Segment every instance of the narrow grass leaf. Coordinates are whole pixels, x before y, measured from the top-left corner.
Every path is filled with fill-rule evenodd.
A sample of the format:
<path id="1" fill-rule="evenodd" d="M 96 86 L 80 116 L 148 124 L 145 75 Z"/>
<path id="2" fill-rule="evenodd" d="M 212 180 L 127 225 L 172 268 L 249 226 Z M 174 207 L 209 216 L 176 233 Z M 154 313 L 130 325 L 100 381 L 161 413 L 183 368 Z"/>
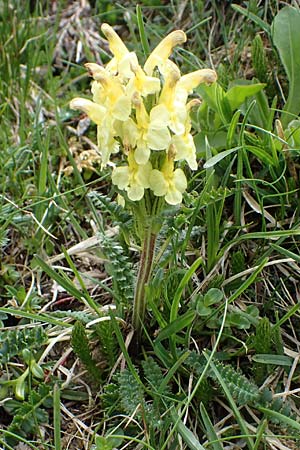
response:
<path id="1" fill-rule="evenodd" d="M 160 331 L 156 339 L 157 341 L 161 341 L 165 339 L 170 339 L 173 335 L 177 333 L 183 329 L 189 326 L 194 319 L 196 315 L 196 311 L 187 311 L 186 313 L 181 316 L 177 317 L 174 321 L 169 324 L 164 328 Z"/>
<path id="2" fill-rule="evenodd" d="M 269 24 L 253 13 L 247 9 L 244 8 L 236 4 L 233 4 L 231 5 L 234 10 L 240 13 L 246 17 L 250 19 L 263 30 L 270 36 L 271 32 L 271 28 Z"/>
<path id="3" fill-rule="evenodd" d="M 226 157 L 231 154 L 237 151 L 241 147 L 237 147 L 235 148 L 223 151 L 212 157 L 208 160 L 205 163 L 203 167 L 206 169 L 213 167 L 215 165 L 221 161 Z"/>
<path id="4" fill-rule="evenodd" d="M 60 399 L 60 388 L 57 383 L 54 385 L 53 394 L 53 414 L 54 436 L 54 442 L 55 450 L 60 450 L 62 449 L 61 444 L 61 420 Z"/>
<path id="5" fill-rule="evenodd" d="M 300 308 L 300 303 L 296 303 L 295 305 L 291 307 L 287 313 L 279 320 L 276 323 L 273 327 L 273 330 L 279 328 L 297 312 Z"/>
<path id="6" fill-rule="evenodd" d="M 253 449 L 253 450 L 257 450 L 260 448 L 260 444 L 262 440 L 264 432 L 268 424 L 268 422 L 265 418 L 264 420 L 262 420 L 257 430 L 257 435 Z"/>
<path id="7" fill-rule="evenodd" d="M 29 312 L 18 309 L 9 308 L 5 307 L 0 307 L 0 312 L 15 316 L 16 317 L 20 317 L 41 322 L 48 323 L 54 325 L 68 328 L 72 327 L 72 324 L 67 323 L 61 320 L 61 321 L 53 318 L 44 314 L 37 314 L 29 313 Z"/>
<path id="8" fill-rule="evenodd" d="M 289 258 L 293 259 L 297 262 L 299 263 L 300 261 L 300 255 L 295 253 L 280 246 L 276 244 L 271 244 L 271 248 L 272 247 L 279 253 Z"/>
<path id="9" fill-rule="evenodd" d="M 81 300 L 84 295 L 84 293 L 78 290 L 69 278 L 64 274 L 64 276 L 61 275 L 50 267 L 42 258 L 37 255 L 35 255 L 34 259 L 40 267 L 50 278 L 54 280 L 70 294 L 74 296 L 76 299 Z"/>
<path id="10" fill-rule="evenodd" d="M 289 417 L 276 411 L 266 408 L 258 406 L 258 410 L 262 412 L 268 417 L 276 419 L 297 430 L 300 432 L 300 423 Z"/>
<path id="11" fill-rule="evenodd" d="M 252 356 L 252 360 L 259 363 L 266 364 L 272 364 L 278 366 L 286 366 L 291 367 L 293 363 L 293 358 L 290 357 L 285 355 L 262 354 L 261 354 L 256 354 Z"/>
<path id="12" fill-rule="evenodd" d="M 172 408 L 170 412 L 171 415 L 174 422 L 174 427 L 175 425 L 176 430 L 180 435 L 190 450 L 205 450 L 205 448 L 201 445 L 196 437 L 191 431 L 189 428 L 187 428 L 179 417 L 175 410 L 175 408 Z"/>
<path id="13" fill-rule="evenodd" d="M 139 383 L 143 386 L 143 384 L 135 368 L 127 350 L 122 334 L 120 330 L 119 325 L 112 311 L 110 309 L 110 312 L 111 322 L 119 345 L 122 353 L 127 363 L 128 367 L 132 374 L 138 382 Z"/>
<path id="14" fill-rule="evenodd" d="M 238 109 L 234 114 L 232 118 L 227 132 L 226 147 L 230 149 L 232 146 L 235 139 L 235 136 L 237 131 L 237 127 L 239 120 L 239 118 L 241 113 Z"/>
<path id="15" fill-rule="evenodd" d="M 197 258 L 192 265 L 187 271 L 181 281 L 175 293 L 171 308 L 170 315 L 170 323 L 174 321 L 177 317 L 179 306 L 180 300 L 184 289 L 187 285 L 189 281 L 203 261 L 201 257 Z"/>
<path id="16" fill-rule="evenodd" d="M 209 444 L 212 448 L 214 450 L 223 450 L 223 448 L 216 433 L 214 426 L 211 421 L 208 414 L 206 409 L 203 403 L 200 404 L 200 409 L 201 417 L 203 421 L 207 438 L 209 442 Z"/>
<path id="17" fill-rule="evenodd" d="M 142 12 L 140 5 L 137 5 L 136 8 L 136 13 L 137 21 L 139 32 L 140 37 L 143 50 L 145 57 L 147 57 L 150 53 L 150 49 L 147 37 L 145 30 L 144 23 L 143 19 Z"/>

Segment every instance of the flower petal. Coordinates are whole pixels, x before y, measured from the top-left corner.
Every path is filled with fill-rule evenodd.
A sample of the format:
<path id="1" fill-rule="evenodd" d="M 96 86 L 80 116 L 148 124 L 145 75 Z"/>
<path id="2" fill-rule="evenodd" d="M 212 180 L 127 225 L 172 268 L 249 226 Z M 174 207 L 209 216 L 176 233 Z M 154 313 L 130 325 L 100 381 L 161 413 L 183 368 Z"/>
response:
<path id="1" fill-rule="evenodd" d="M 178 168 L 174 171 L 173 178 L 173 183 L 176 189 L 182 193 L 186 190 L 187 186 L 187 180 L 185 175 L 182 169 Z"/>
<path id="2" fill-rule="evenodd" d="M 172 187 L 167 193 L 165 197 L 166 202 L 171 205 L 176 205 L 181 203 L 182 201 L 182 196 L 181 192 L 177 190 Z"/>
<path id="3" fill-rule="evenodd" d="M 150 186 L 150 181 L 149 183 L 150 175 L 152 170 L 152 166 L 150 162 L 148 161 L 147 163 L 143 165 L 139 165 L 138 172 L 137 171 L 136 181 L 145 188 L 149 188 Z"/>
<path id="4" fill-rule="evenodd" d="M 156 169 L 153 169 L 150 174 L 149 181 L 150 187 L 156 196 L 162 196 L 166 195 L 167 191 L 168 185 L 166 181 L 162 172 Z"/>
<path id="5" fill-rule="evenodd" d="M 162 150 L 167 149 L 171 141 L 171 136 L 169 131 L 167 127 L 166 126 L 162 128 L 153 128 L 150 126 L 148 130 L 147 137 L 147 141 L 150 149 L 155 150 Z"/>
<path id="6" fill-rule="evenodd" d="M 147 75 L 152 75 L 154 68 L 162 63 L 168 59 L 174 47 L 183 43 L 186 42 L 186 37 L 185 33 L 181 30 L 175 30 L 165 37 L 157 46 L 152 52 L 149 56 L 144 66 L 144 69 Z"/>
<path id="7" fill-rule="evenodd" d="M 141 164 L 142 165 L 146 164 L 149 160 L 150 154 L 150 149 L 143 140 L 139 140 L 137 143 L 137 148 L 136 148 L 134 157 L 137 164 Z"/>
<path id="8" fill-rule="evenodd" d="M 137 184 L 130 186 L 126 189 L 129 199 L 133 201 L 137 201 L 141 200 L 144 194 L 144 187 L 141 186 Z"/>
<path id="9" fill-rule="evenodd" d="M 127 166 L 120 166 L 122 167 L 117 167 L 113 169 L 112 174 L 112 180 L 113 184 L 117 185 L 119 189 L 123 190 L 124 189 L 128 186 L 129 180 L 129 167 Z"/>
<path id="10" fill-rule="evenodd" d="M 202 83 L 206 83 L 210 84 L 215 82 L 217 79 L 217 75 L 215 71 L 210 69 L 202 69 L 187 74 L 181 77 L 181 78 L 178 83 L 178 88 L 180 88 L 184 89 L 190 93 L 194 89 L 200 84 Z"/>
<path id="11" fill-rule="evenodd" d="M 126 121 L 129 117 L 131 112 L 131 103 L 130 98 L 124 95 L 118 99 L 115 103 L 112 109 L 112 113 L 115 118 L 122 121 Z"/>
<path id="12" fill-rule="evenodd" d="M 120 60 L 129 52 L 127 48 L 121 39 L 118 35 L 110 25 L 106 23 L 102 23 L 101 29 L 103 33 L 106 37 L 109 43 L 110 50 L 117 59 Z"/>
<path id="13" fill-rule="evenodd" d="M 70 103 L 70 107 L 71 109 L 80 110 L 84 111 L 89 117 L 95 123 L 100 125 L 103 121 L 104 116 L 106 112 L 106 108 L 87 99 L 81 98 L 74 98 Z"/>

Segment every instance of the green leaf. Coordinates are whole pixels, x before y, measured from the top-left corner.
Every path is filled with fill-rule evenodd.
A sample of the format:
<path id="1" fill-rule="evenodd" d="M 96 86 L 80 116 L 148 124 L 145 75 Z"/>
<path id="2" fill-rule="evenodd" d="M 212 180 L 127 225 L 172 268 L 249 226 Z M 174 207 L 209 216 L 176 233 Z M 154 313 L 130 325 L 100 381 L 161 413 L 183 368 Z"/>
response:
<path id="1" fill-rule="evenodd" d="M 220 302 L 223 298 L 223 293 L 220 289 L 214 288 L 212 288 L 208 290 L 204 297 L 204 304 L 205 306 L 209 306 Z"/>
<path id="2" fill-rule="evenodd" d="M 227 399 L 233 414 L 240 427 L 241 431 L 244 435 L 245 440 L 248 448 L 248 450 L 252 450 L 254 442 L 248 429 L 248 424 L 243 418 L 238 407 L 235 402 L 232 396 L 230 388 L 227 385 L 226 380 L 224 380 L 213 361 L 210 361 L 210 367 L 222 388 Z M 209 357 L 207 353 L 203 353 L 206 359 L 209 360 Z"/>
<path id="3" fill-rule="evenodd" d="M 208 307 L 206 307 L 203 303 L 199 302 L 196 309 L 197 310 L 197 314 L 201 316 L 208 316 L 212 313 L 212 309 Z"/>
<path id="4" fill-rule="evenodd" d="M 205 450 L 196 437 L 189 428 L 188 429 L 180 419 L 174 407 L 170 412 L 172 418 L 175 423 L 176 429 L 177 431 L 181 436 L 184 441 L 188 446 L 189 450 Z"/>
<path id="5" fill-rule="evenodd" d="M 228 101 L 232 110 L 234 111 L 235 110 L 244 103 L 247 97 L 250 97 L 256 94 L 262 90 L 266 85 L 262 83 L 259 83 L 255 84 L 248 84 L 236 85 L 230 88 L 226 94 L 225 93 L 225 97 Z"/>
<path id="6" fill-rule="evenodd" d="M 292 120 L 289 124 L 288 130 L 289 132 L 289 137 L 288 139 L 292 141 L 292 145 L 297 148 L 298 147 L 299 149 L 300 145 L 300 120 Z"/>
<path id="7" fill-rule="evenodd" d="M 274 44 L 278 51 L 281 60 L 286 72 L 289 82 L 289 92 L 287 101 L 284 107 L 284 111 L 297 115 L 300 113 L 300 11 L 294 7 L 286 6 L 279 11 L 274 20 L 272 26 L 272 35 Z M 284 128 L 293 118 L 293 116 L 289 114 L 283 114 L 281 118 Z"/>
<path id="8" fill-rule="evenodd" d="M 262 407 L 258 407 L 258 409 L 262 412 L 268 417 L 279 420 L 279 421 L 284 423 L 289 426 L 294 428 L 299 431 L 300 431 L 300 423 L 289 417 L 276 411 L 271 410 L 267 408 Z"/>
<path id="9" fill-rule="evenodd" d="M 214 427 L 207 412 L 203 403 L 201 403 L 200 406 L 200 411 L 202 419 L 204 424 L 205 430 L 206 435 L 213 449 L 214 450 L 223 450 L 223 448 L 220 442 Z"/>
<path id="10" fill-rule="evenodd" d="M 270 35 L 270 27 L 268 23 L 264 21 L 259 17 L 247 9 L 244 8 L 236 4 L 233 4 L 231 5 L 234 10 L 240 13 L 251 20 L 269 35 Z"/>
<path id="11" fill-rule="evenodd" d="M 253 355 L 252 360 L 259 363 L 264 364 L 270 364 L 282 366 L 286 366 L 291 367 L 293 363 L 293 358 L 290 357 L 285 355 L 262 354 L 261 354 L 255 354 L 257 355 Z"/>
<path id="12" fill-rule="evenodd" d="M 238 147 L 235 148 L 223 151 L 216 155 L 211 158 L 208 159 L 204 165 L 204 168 L 207 169 L 212 167 L 229 155 L 234 152 L 235 152 L 240 148 Z"/>
<path id="13" fill-rule="evenodd" d="M 164 328 L 160 331 L 157 337 L 157 341 L 161 341 L 165 339 L 169 338 L 188 326 L 194 320 L 196 313 L 195 311 L 189 311 L 183 315 L 178 317 Z"/>

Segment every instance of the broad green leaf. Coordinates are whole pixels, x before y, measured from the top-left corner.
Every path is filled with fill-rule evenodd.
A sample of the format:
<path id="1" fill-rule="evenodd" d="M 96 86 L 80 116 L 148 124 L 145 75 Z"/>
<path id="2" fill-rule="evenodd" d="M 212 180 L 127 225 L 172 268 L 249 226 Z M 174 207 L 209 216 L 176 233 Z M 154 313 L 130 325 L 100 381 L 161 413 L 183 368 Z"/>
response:
<path id="1" fill-rule="evenodd" d="M 223 298 L 223 293 L 220 289 L 214 288 L 212 288 L 208 290 L 204 297 L 204 304 L 205 306 L 209 306 L 220 302 Z"/>
<path id="2" fill-rule="evenodd" d="M 289 132 L 288 137 L 289 143 L 291 140 L 291 144 L 295 147 L 300 148 L 300 120 L 293 120 L 289 123 L 288 132 Z"/>
<path id="3" fill-rule="evenodd" d="M 246 98 L 254 95 L 261 91 L 266 85 L 262 83 L 258 83 L 256 84 L 248 84 L 236 85 L 230 88 L 226 94 L 225 93 L 225 98 L 229 103 L 232 110 L 233 111 L 234 111 L 245 102 Z"/>
<path id="4" fill-rule="evenodd" d="M 215 83 L 209 86 L 202 84 L 197 88 L 197 91 L 203 99 L 208 105 L 211 109 L 218 113 L 219 117 L 224 124 L 230 123 L 232 115 L 231 107 L 226 97 L 225 92 L 219 84 Z"/>
<path id="5" fill-rule="evenodd" d="M 284 111 L 297 115 L 300 113 L 300 10 L 290 6 L 286 6 L 280 10 L 274 19 L 272 26 L 272 35 L 274 44 L 278 51 L 281 60 L 286 72 L 289 82 L 289 92 L 287 101 L 284 107 Z M 284 127 L 294 118 L 291 114 L 283 114 L 281 118 Z"/>
<path id="6" fill-rule="evenodd" d="M 216 83 L 211 84 L 213 85 L 208 85 L 202 84 L 198 86 L 196 90 L 207 103 L 209 107 L 215 111 L 216 112 L 218 112 L 217 101 L 218 98 L 221 99 L 224 97 L 225 93 L 221 86 Z"/>
<path id="7" fill-rule="evenodd" d="M 199 302 L 197 305 L 197 314 L 201 316 L 209 316 L 211 314 L 212 310 L 211 308 L 205 306 L 203 303 Z"/>

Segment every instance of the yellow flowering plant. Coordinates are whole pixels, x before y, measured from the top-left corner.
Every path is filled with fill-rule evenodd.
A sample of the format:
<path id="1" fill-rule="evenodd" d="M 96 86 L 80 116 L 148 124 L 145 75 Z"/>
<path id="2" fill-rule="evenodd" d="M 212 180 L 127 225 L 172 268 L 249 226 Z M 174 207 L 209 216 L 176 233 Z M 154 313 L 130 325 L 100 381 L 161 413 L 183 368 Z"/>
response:
<path id="1" fill-rule="evenodd" d="M 134 52 L 130 52 L 111 26 L 104 23 L 101 28 L 108 41 L 113 57 L 105 67 L 90 62 L 85 65 L 93 79 L 91 88 L 93 99 L 75 98 L 69 103 L 72 109 L 84 111 L 97 126 L 97 137 L 102 169 L 108 165 L 112 166 L 112 181 L 126 206 L 131 207 L 136 221 L 142 248 L 140 267 L 137 279 L 134 299 L 132 324 L 136 333 L 136 344 L 138 348 L 145 312 L 145 287 L 150 280 L 154 254 L 155 240 L 160 227 L 158 217 L 165 205 L 180 205 L 188 183 L 183 168 L 186 163 L 192 171 L 197 169 L 196 150 L 191 131 L 190 109 L 201 102 L 198 98 L 188 101 L 188 97 L 200 83 L 214 83 L 217 78 L 215 71 L 210 69 L 203 69 L 182 75 L 178 66 L 169 58 L 175 46 L 186 43 L 186 34 L 181 30 L 176 30 L 167 35 L 149 55 L 143 67 L 139 63 L 137 56 Z"/>

